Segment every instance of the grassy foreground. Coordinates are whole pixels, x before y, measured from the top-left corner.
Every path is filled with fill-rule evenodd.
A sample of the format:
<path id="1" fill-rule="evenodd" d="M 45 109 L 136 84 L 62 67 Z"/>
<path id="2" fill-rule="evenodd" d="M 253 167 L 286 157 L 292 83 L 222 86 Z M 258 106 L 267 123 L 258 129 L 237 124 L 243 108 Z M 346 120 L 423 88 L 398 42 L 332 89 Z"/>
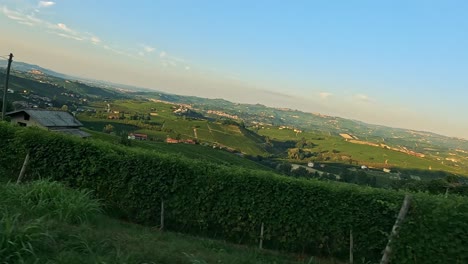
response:
<path id="1" fill-rule="evenodd" d="M 315 259 L 305 258 L 299 262 L 297 257 L 228 244 L 218 241 L 199 238 L 167 232 L 161 232 L 156 229 L 123 222 L 104 215 L 100 208 L 99 202 L 91 198 L 90 193 L 69 189 L 58 183 L 46 181 L 38 181 L 29 184 L 19 185 L 9 183 L 0 185 L 0 245 L 0 263 L 193 263 L 330 263 Z"/>

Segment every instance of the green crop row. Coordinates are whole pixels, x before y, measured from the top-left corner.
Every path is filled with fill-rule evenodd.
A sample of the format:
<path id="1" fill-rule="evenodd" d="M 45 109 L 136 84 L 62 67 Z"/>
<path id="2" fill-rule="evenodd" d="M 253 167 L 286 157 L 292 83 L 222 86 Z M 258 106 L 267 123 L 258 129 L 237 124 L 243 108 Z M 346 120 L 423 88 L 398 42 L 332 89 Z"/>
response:
<path id="1" fill-rule="evenodd" d="M 184 159 L 180 156 L 156 154 L 152 152 L 116 146 L 103 142 L 82 140 L 34 129 L 15 128 L 0 123 L 0 136 L 7 139 L 0 143 L 0 171 L 18 171 L 27 150 L 31 157 L 27 178 L 49 177 L 74 187 L 90 189 L 103 201 L 108 212 L 135 222 L 155 226 L 159 225 L 161 199 L 165 205 L 165 227 L 171 230 L 229 240 L 244 244 L 258 243 L 261 223 L 264 224 L 264 247 L 274 249 L 346 258 L 349 246 L 349 231 L 353 229 L 356 258 L 374 262 L 379 259 L 383 251 L 405 193 L 343 184 L 286 178 L 272 173 L 218 165 L 202 161 Z M 468 263 L 468 199 L 456 196 L 445 197 L 419 193 L 413 195 L 413 202 L 407 218 L 393 246 L 395 263 Z"/>

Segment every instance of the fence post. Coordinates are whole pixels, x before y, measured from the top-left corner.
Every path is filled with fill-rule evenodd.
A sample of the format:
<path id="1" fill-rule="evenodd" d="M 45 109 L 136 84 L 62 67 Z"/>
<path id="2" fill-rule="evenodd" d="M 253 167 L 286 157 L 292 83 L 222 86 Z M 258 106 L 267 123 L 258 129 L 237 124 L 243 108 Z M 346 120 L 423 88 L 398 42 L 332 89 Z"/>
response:
<path id="1" fill-rule="evenodd" d="M 160 223 L 160 230 L 163 231 L 164 229 L 164 201 L 165 200 L 161 199 L 161 208 Z"/>
<path id="2" fill-rule="evenodd" d="M 259 248 L 259 249 L 263 249 L 263 245 L 264 231 L 264 224 L 262 221 L 261 226 L 260 235 Z"/>
<path id="3" fill-rule="evenodd" d="M 398 235 L 399 228 L 405 218 L 411 203 L 411 196 L 408 194 L 406 194 L 404 200 L 404 201 L 397 218 L 393 227 L 386 247 L 382 258 L 380 264 L 387 264 L 389 263 L 392 251 L 391 247 L 391 243 L 394 237 Z"/>
<path id="4" fill-rule="evenodd" d="M 29 162 L 30 156 L 29 151 L 26 156 L 23 164 L 19 175 L 17 180 L 16 184 L 20 184 L 21 183 L 22 179 L 23 178 L 26 171 L 26 168 Z"/>
<path id="5" fill-rule="evenodd" d="M 352 229 L 350 231 L 350 237 L 349 254 L 349 263 L 352 264 L 354 263 L 353 249 L 354 245 Z"/>

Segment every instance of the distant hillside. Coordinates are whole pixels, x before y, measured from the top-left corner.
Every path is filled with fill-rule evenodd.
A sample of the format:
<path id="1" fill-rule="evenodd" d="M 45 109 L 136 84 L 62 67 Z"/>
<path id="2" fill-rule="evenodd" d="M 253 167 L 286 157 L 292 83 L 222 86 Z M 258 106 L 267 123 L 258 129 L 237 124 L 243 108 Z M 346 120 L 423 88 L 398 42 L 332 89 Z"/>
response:
<path id="1" fill-rule="evenodd" d="M 12 71 L 27 72 L 35 71 L 39 71 L 47 75 L 48 75 L 60 78 L 68 79 L 73 77 L 47 69 L 40 66 L 27 63 L 23 62 L 15 61 L 13 62 L 11 67 Z"/>
<path id="2" fill-rule="evenodd" d="M 191 96 L 184 96 L 167 94 L 156 92 L 138 92 L 133 95 L 147 98 L 151 98 L 169 102 L 190 104 L 195 108 L 207 113 L 209 111 L 217 111 L 231 115 L 236 116 L 250 125 L 269 126 L 290 126 L 300 129 L 320 131 L 330 134 L 338 135 L 342 133 L 349 133 L 354 135 L 359 138 L 374 142 L 388 141 L 389 144 L 402 145 L 412 148 L 418 151 L 423 151 L 434 148 L 442 150 L 457 149 L 468 151 L 468 140 L 439 135 L 434 133 L 369 124 L 359 121 L 324 115 L 317 113 L 307 113 L 302 111 L 290 109 L 282 109 L 269 107 L 259 104 L 243 104 L 233 103 L 223 99 L 209 99 Z"/>
<path id="3" fill-rule="evenodd" d="M 99 132 L 110 117 L 113 123 L 124 123 L 128 120 L 141 120 L 152 124 L 141 123 L 134 132 L 147 134 L 156 139 L 162 141 L 169 137 L 180 137 L 184 139 L 194 139 L 221 147 L 251 155 L 270 156 L 281 158 L 288 156 L 288 149 L 294 148 L 300 140 L 313 140 L 321 135 L 328 140 L 319 142 L 322 146 L 310 149 L 312 153 L 318 152 L 329 153 L 330 159 L 345 160 L 351 155 L 356 162 L 377 163 L 379 168 L 387 159 L 385 150 L 395 151 L 399 158 L 389 159 L 390 164 L 402 167 L 414 167 L 428 170 L 448 168 L 448 170 L 465 174 L 468 169 L 468 140 L 448 137 L 432 133 L 369 124 L 359 121 L 289 109 L 268 107 L 260 104 L 240 104 L 221 99 L 209 99 L 192 96 L 183 96 L 157 92 L 137 91 L 135 87 L 121 86 L 99 81 L 81 81 L 34 65 L 18 62 L 13 70 L 10 86 L 16 92 L 8 95 L 8 100 L 15 103 L 15 108 L 28 107 L 60 107 L 67 104 L 69 111 L 84 112 L 97 112 L 98 120 L 92 121 L 81 115 L 90 127 L 95 126 Z M 283 129 L 293 132 L 294 137 L 286 136 L 274 132 Z M 112 110 L 124 113 L 107 116 L 109 104 L 112 105 Z M 370 147 L 377 157 L 360 153 Z M 4 78 L 4 73 L 0 73 L 0 80 Z M 340 145 L 344 149 L 338 149 L 336 144 Z M 158 107 L 165 108 L 154 111 Z M 407 156 L 409 161 L 404 161 Z"/>
<path id="4" fill-rule="evenodd" d="M 14 70 L 11 74 L 10 79 L 9 88 L 13 91 L 7 95 L 8 100 L 16 105 L 16 108 L 39 107 L 39 108 L 58 107 L 65 105 L 77 107 L 85 106 L 90 102 L 96 100 L 106 100 L 120 98 L 127 98 L 126 95 L 113 89 L 94 87 L 79 81 L 60 78 L 49 75 L 36 68 L 32 70 L 24 72 Z M 0 72 L 0 80 L 5 80 L 5 72 Z M 2 90 L 4 83 L 2 81 L 0 87 Z"/>

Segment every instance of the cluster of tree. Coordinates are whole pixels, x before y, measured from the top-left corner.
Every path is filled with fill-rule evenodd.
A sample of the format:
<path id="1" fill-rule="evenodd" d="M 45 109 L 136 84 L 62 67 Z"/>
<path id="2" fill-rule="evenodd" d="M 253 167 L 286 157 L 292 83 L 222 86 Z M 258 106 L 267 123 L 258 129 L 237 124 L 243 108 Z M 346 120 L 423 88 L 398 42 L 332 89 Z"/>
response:
<path id="1" fill-rule="evenodd" d="M 288 157 L 289 159 L 302 160 L 313 157 L 317 157 L 321 154 L 320 153 L 308 151 L 309 150 L 305 150 L 302 148 L 290 148 L 292 149 L 288 149 Z"/>
<path id="2" fill-rule="evenodd" d="M 302 147 L 312 147 L 317 146 L 311 142 L 297 141 L 294 147 L 287 149 L 289 159 L 302 160 L 310 158 L 310 160 L 317 161 L 342 160 L 341 155 L 337 155 L 341 152 L 335 149 L 328 151 L 324 151 L 314 152 Z M 358 161 L 349 160 L 349 165 L 354 163 L 358 166 Z"/>
<path id="3" fill-rule="evenodd" d="M 428 192 L 432 194 L 447 194 L 449 193 L 461 195 L 468 196 L 468 183 L 466 179 L 457 176 L 451 175 L 445 176 L 447 177 L 425 181 L 421 181 L 413 180 L 409 178 L 402 178 L 402 180 L 392 182 L 391 188 L 398 190 L 405 190 L 415 192 Z"/>
<path id="4" fill-rule="evenodd" d="M 268 136 L 264 136 L 263 138 L 264 142 L 264 149 L 270 153 L 274 153 L 275 157 L 280 158 L 286 158 L 287 153 L 288 149 L 296 147 L 295 146 L 296 142 L 292 140 L 281 141 L 279 140 L 273 140 L 269 137 Z"/>
<path id="5" fill-rule="evenodd" d="M 434 170 L 413 169 L 400 168 L 394 168 L 402 174 L 402 178 L 410 175 L 419 176 L 426 179 L 437 179 L 454 176 L 452 173 L 444 171 Z"/>
<path id="6" fill-rule="evenodd" d="M 206 117 L 200 113 L 197 112 L 190 109 L 188 109 L 184 112 L 178 113 L 175 114 L 181 116 L 185 119 L 190 120 L 206 120 Z"/>
<path id="7" fill-rule="evenodd" d="M 360 185 L 366 185 L 374 187 L 378 186 L 377 185 L 377 180 L 375 176 L 370 176 L 362 170 L 356 171 L 352 171 L 348 169 L 343 169 L 343 170 L 340 175 L 341 179 L 343 182 L 352 183 Z"/>
<path id="8" fill-rule="evenodd" d="M 231 119 L 219 118 L 221 119 L 216 120 L 219 122 L 224 125 L 230 125 L 239 126 L 241 125 L 237 122 Z"/>
<path id="9" fill-rule="evenodd" d="M 296 145 L 296 149 L 297 148 L 314 147 L 317 146 L 317 145 L 313 143 L 313 142 L 309 140 L 310 141 L 306 140 L 303 136 L 301 139 L 302 140 L 297 141 Z"/>
<path id="10" fill-rule="evenodd" d="M 129 146 L 128 147 L 132 146 L 132 140 L 129 139 L 127 133 L 121 133 L 119 143 L 125 146 Z"/>
<path id="11" fill-rule="evenodd" d="M 114 126 L 110 124 L 108 124 L 104 126 L 103 131 L 105 133 L 110 134 L 114 132 Z"/>
<path id="12" fill-rule="evenodd" d="M 364 171 L 351 171 L 347 169 L 343 169 L 342 173 L 339 175 L 334 174 L 325 172 L 320 174 L 318 171 L 312 172 L 301 166 L 293 170 L 291 164 L 287 163 L 282 163 L 284 164 L 280 164 L 276 167 L 277 171 L 285 175 L 298 178 L 306 178 L 311 179 L 313 178 L 323 180 L 338 181 L 355 184 L 376 187 L 377 185 L 377 180 L 375 176 L 371 176 L 367 175 Z"/>

